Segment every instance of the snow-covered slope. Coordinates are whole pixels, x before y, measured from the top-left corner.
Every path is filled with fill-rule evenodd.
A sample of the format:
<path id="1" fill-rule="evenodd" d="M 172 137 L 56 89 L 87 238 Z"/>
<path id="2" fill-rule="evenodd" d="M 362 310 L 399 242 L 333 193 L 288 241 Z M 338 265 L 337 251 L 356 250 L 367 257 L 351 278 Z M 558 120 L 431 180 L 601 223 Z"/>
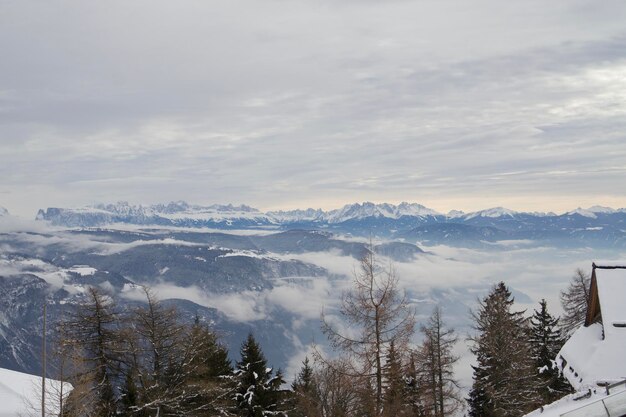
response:
<path id="1" fill-rule="evenodd" d="M 597 218 L 596 214 L 590 209 L 584 209 L 579 207 L 577 209 L 567 212 L 566 215 L 574 215 L 576 214 L 584 217 L 593 218 L 593 219 Z"/>
<path id="2" fill-rule="evenodd" d="M 75 209 L 67 208 L 49 208 L 38 212 L 37 219 L 47 221 L 54 225 L 69 227 L 99 227 L 119 223 L 143 226 L 169 226 L 189 228 L 235 229 L 260 230 L 320 229 L 356 236 L 374 236 L 388 238 L 406 238 L 416 242 L 426 242 L 431 245 L 455 243 L 465 245 L 480 239 L 483 232 L 474 228 L 491 228 L 493 240 L 525 240 L 544 241 L 554 245 L 619 248 L 626 248 L 626 210 L 595 206 L 558 215 L 551 212 L 519 212 L 501 207 L 496 207 L 469 213 L 453 210 L 445 215 L 419 204 L 403 202 L 397 205 L 385 203 L 380 204 L 369 202 L 349 204 L 338 209 L 327 211 L 312 208 L 301 210 L 263 212 L 245 205 L 219 205 L 201 206 L 180 201 L 146 206 L 125 203 L 103 204 Z M 447 225 L 456 230 L 453 235 L 440 235 L 441 225 Z"/>
<path id="3" fill-rule="evenodd" d="M 41 415 L 41 376 L 27 374 L 0 368 L 0 417 L 11 417 L 35 415 Z M 52 394 L 59 392 L 60 382 L 55 380 L 47 379 L 46 386 L 49 393 L 49 401 L 46 401 L 46 415 L 57 415 L 59 410 L 55 400 Z M 70 392 L 71 388 L 70 384 L 64 383 L 64 395 Z"/>
<path id="4" fill-rule="evenodd" d="M 479 211 L 466 214 L 462 217 L 465 219 L 471 219 L 477 217 L 487 217 L 494 218 L 501 217 L 505 216 L 514 217 L 518 212 L 505 208 L 501 207 L 495 207 Z"/>
<path id="5" fill-rule="evenodd" d="M 289 223 L 312 222 L 323 221 L 326 213 L 322 210 L 318 209 L 309 208 L 304 210 L 300 209 L 285 211 L 282 210 L 278 211 L 268 212 L 267 214 L 278 223 Z"/>
<path id="6" fill-rule="evenodd" d="M 89 227 L 100 226 L 113 223 L 125 223 L 145 225 L 165 225 L 187 227 L 208 227 L 224 225 L 224 226 L 245 227 L 271 225 L 276 223 L 271 217 L 249 206 L 217 205 L 206 206 L 192 205 L 182 201 L 165 204 L 159 204 L 147 206 L 137 205 L 131 205 L 126 202 L 119 202 L 115 204 L 103 204 L 87 207 L 74 209 L 58 208 L 50 208 L 38 211 L 37 220 L 47 220 L 53 224 L 74 227 Z"/>
<path id="7" fill-rule="evenodd" d="M 361 204 L 358 203 L 346 205 L 340 209 L 329 211 L 323 218 L 329 223 L 341 223 L 350 220 L 354 220 L 363 219 L 368 217 L 397 219 L 403 216 L 419 217 L 430 216 L 440 216 L 441 214 L 420 204 L 403 202 L 399 205 L 387 204 L 388 203 L 377 204 L 369 202 L 365 202 Z"/>

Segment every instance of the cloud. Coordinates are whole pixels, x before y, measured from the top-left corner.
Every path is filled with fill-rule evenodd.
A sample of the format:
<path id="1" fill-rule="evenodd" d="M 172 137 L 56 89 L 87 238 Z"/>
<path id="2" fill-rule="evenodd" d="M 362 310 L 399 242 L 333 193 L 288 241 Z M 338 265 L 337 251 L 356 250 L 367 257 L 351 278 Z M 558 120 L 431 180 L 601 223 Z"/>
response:
<path id="1" fill-rule="evenodd" d="M 264 310 L 263 304 L 259 302 L 261 294 L 253 291 L 247 291 L 236 293 L 214 294 L 207 293 L 201 289 L 195 286 L 184 287 L 178 286 L 172 283 L 159 283 L 150 287 L 159 299 L 183 299 L 188 300 L 205 307 L 217 309 L 230 319 L 237 322 L 250 322 L 267 318 L 267 314 Z M 126 290 L 122 295 L 125 298 L 141 301 L 145 300 L 145 295 L 141 289 L 133 287 Z"/>
<path id="2" fill-rule="evenodd" d="M 40 5 L 36 14 L 25 3 L 2 4 L 0 41 L 5 63 L 0 70 L 0 194 L 11 211 L 32 216 L 37 208 L 123 199 L 138 202 L 186 199 L 201 202 L 245 202 L 266 208 L 312 204 L 334 207 L 351 200 L 419 200 L 445 210 L 455 201 L 462 210 L 511 203 L 513 208 L 555 210 L 591 203 L 626 205 L 618 190 L 625 177 L 623 135 L 626 109 L 622 76 L 626 60 L 626 6 L 621 2 L 526 2 L 505 6 L 495 0 L 472 3 L 424 1 L 266 2 L 220 0 L 211 2 L 192 1 L 175 7 L 166 2 L 111 2 L 107 7 L 78 3 Z"/>

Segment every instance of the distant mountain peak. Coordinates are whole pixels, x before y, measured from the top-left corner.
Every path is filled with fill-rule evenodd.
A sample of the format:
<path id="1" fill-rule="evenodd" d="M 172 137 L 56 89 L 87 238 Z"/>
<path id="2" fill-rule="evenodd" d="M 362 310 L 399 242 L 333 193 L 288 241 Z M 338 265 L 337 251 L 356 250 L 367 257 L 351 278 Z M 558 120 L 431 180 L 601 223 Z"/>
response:
<path id="1" fill-rule="evenodd" d="M 452 218 L 456 218 L 464 216 L 466 214 L 464 211 L 458 210 L 451 210 L 447 213 L 447 217 Z"/>
<path id="2" fill-rule="evenodd" d="M 426 216 L 436 216 L 441 214 L 420 204 L 403 202 L 396 206 L 392 204 L 386 203 L 377 204 L 370 202 L 364 202 L 362 203 L 355 203 L 346 205 L 339 209 L 328 212 L 326 218 L 331 223 L 338 223 L 349 220 L 356 219 L 361 219 L 371 217 L 380 218 L 382 217 L 396 219 L 405 216 L 423 217 Z"/>
<path id="3" fill-rule="evenodd" d="M 610 207 L 595 205 L 593 206 L 588 208 L 587 210 L 594 213 L 606 213 L 610 214 L 615 213 L 618 211 Z"/>
<path id="4" fill-rule="evenodd" d="M 583 209 L 579 207 L 577 209 L 564 213 L 567 215 L 579 215 L 581 216 L 595 219 L 597 216 L 594 212 L 587 209 Z"/>
<path id="5" fill-rule="evenodd" d="M 512 210 L 502 207 L 495 207 L 475 212 L 469 213 L 464 216 L 465 219 L 469 219 L 477 217 L 487 217 L 494 218 L 506 216 L 513 217 L 519 213 L 516 211 Z"/>
<path id="6" fill-rule="evenodd" d="M 512 221 L 533 222 L 532 218 L 580 216 L 589 219 L 596 219 L 600 216 L 621 216 L 626 210 L 600 206 L 593 206 L 587 209 L 578 208 L 559 216 L 551 212 L 520 212 L 502 207 L 494 207 L 469 213 L 453 210 L 444 215 L 434 210 L 417 203 L 402 202 L 396 205 L 388 203 L 376 203 L 368 201 L 347 204 L 340 208 L 328 211 L 313 208 L 264 212 L 247 205 L 217 204 L 203 206 L 181 201 L 149 205 L 134 205 L 124 201 L 111 204 L 100 204 L 79 208 L 49 208 L 38 212 L 36 219 L 49 221 L 56 225 L 75 227 L 98 227 L 109 224 L 118 223 L 188 227 L 233 228 L 286 228 L 293 227 L 316 228 L 344 228 L 359 227 L 361 232 L 369 228 L 389 227 L 389 231 L 397 231 L 396 227 L 390 224 L 397 221 L 398 227 L 415 226 L 433 222 L 480 223 L 493 224 L 500 221 L 508 224 Z M 0 216 L 8 213 L 0 209 Z"/>

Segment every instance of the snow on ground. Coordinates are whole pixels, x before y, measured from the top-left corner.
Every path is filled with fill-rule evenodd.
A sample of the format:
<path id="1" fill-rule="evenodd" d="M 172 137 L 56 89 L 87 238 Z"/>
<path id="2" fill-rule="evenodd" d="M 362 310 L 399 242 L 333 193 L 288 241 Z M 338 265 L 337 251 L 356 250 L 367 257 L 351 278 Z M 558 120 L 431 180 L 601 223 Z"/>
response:
<path id="1" fill-rule="evenodd" d="M 0 368 L 0 417 L 36 416 L 41 415 L 41 376 L 27 374 Z M 48 388 L 50 401 L 46 408 L 46 414 L 51 416 L 58 414 L 58 409 L 53 400 L 53 394 L 58 393 L 60 386 L 60 381 L 47 379 L 46 387 Z M 64 387 L 64 394 L 71 390 L 71 385 L 65 382 Z"/>
<path id="2" fill-rule="evenodd" d="M 237 257 L 248 257 L 260 259 L 274 259 L 273 257 L 259 253 L 260 252 L 249 250 L 240 250 L 224 249 L 229 252 L 218 256 L 218 258 Z"/>
<path id="3" fill-rule="evenodd" d="M 94 275 L 97 271 L 97 269 L 90 267 L 86 265 L 76 265 L 68 269 L 71 272 L 76 273 L 82 276 L 90 276 Z"/>

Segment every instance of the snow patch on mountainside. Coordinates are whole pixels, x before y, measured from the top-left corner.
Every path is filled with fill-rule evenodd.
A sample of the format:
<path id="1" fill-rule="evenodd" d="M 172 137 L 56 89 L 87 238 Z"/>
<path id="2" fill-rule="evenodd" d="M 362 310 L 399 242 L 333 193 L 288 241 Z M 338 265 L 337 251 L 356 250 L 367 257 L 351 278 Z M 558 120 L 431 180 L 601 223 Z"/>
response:
<path id="1" fill-rule="evenodd" d="M 268 212 L 267 214 L 273 219 L 277 222 L 284 223 L 293 223 L 305 221 L 319 221 L 324 220 L 325 213 L 322 209 L 317 209 L 309 208 L 304 210 L 300 209 L 285 211 L 282 210 L 278 211 Z"/>
<path id="2" fill-rule="evenodd" d="M 598 216 L 594 212 L 589 209 L 583 209 L 579 207 L 577 209 L 570 211 L 565 214 L 570 215 L 572 215 L 577 214 L 581 216 L 596 219 L 597 217 Z"/>
<path id="3" fill-rule="evenodd" d="M 71 272 L 78 274 L 82 276 L 93 276 L 97 271 L 97 269 L 90 267 L 86 265 L 76 265 L 68 269 L 68 271 Z"/>
<path id="4" fill-rule="evenodd" d="M 505 216 L 514 217 L 518 212 L 506 208 L 500 207 L 495 207 L 475 212 L 469 213 L 462 217 L 466 219 L 471 219 L 477 217 L 483 217 L 496 218 Z"/>
<path id="5" fill-rule="evenodd" d="M 311 208 L 300 210 L 262 212 L 255 208 L 244 205 L 235 206 L 231 204 L 225 205 L 216 204 L 208 206 L 194 205 L 181 201 L 164 204 L 158 204 L 146 206 L 134 205 L 124 202 L 73 209 L 61 208 L 49 208 L 38 212 L 36 219 L 48 221 L 52 225 L 81 228 L 88 227 L 100 227 L 114 225 L 129 225 L 187 228 L 198 228 L 238 230 L 263 230 L 295 227 L 310 228 L 334 228 L 351 227 L 351 222 L 362 227 L 362 222 L 369 222 L 380 229 L 380 225 L 388 226 L 391 233 L 399 230 L 390 224 L 397 221 L 399 227 L 414 227 L 425 224 L 446 222 L 461 223 L 467 221 L 471 223 L 484 219 L 490 222 L 503 221 L 510 225 L 511 221 L 531 222 L 536 219 L 538 223 L 545 226 L 544 217 L 564 218 L 569 221 L 568 227 L 582 220 L 579 216 L 589 219 L 597 219 L 599 214 L 611 221 L 616 220 L 626 209 L 613 209 L 609 207 L 595 206 L 585 209 L 579 208 L 559 216 L 552 212 L 519 212 L 502 207 L 496 207 L 468 213 L 453 210 L 444 215 L 420 204 L 404 202 L 397 205 L 385 203 L 378 204 L 370 202 L 348 204 L 338 209 L 327 211 Z"/>
<path id="6" fill-rule="evenodd" d="M 441 214 L 420 204 L 403 202 L 398 205 L 384 203 L 380 204 L 376 204 L 369 202 L 365 202 L 361 204 L 357 203 L 347 205 L 340 209 L 328 212 L 324 219 L 330 223 L 340 223 L 350 220 L 367 218 L 369 217 L 398 219 L 403 216 L 423 217 L 428 216 L 437 216 Z"/>

